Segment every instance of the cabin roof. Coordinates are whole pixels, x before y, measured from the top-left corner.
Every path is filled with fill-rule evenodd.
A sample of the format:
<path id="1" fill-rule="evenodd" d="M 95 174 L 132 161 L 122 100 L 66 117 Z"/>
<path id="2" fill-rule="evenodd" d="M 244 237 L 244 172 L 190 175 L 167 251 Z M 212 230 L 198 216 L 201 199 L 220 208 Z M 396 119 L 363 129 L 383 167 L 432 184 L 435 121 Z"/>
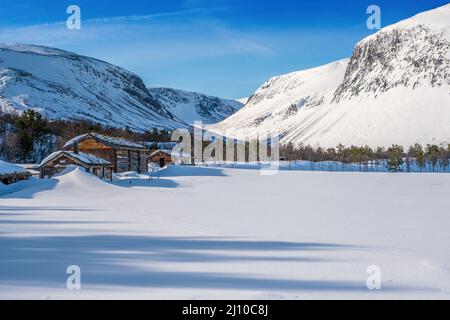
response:
<path id="1" fill-rule="evenodd" d="M 158 154 L 159 153 L 164 153 L 168 155 L 171 155 L 171 151 L 169 150 L 157 150 L 153 152 L 148 156 L 151 157 Z"/>
<path id="2" fill-rule="evenodd" d="M 148 141 L 146 142 L 142 142 L 141 144 L 149 148 L 155 148 L 159 150 L 170 150 L 176 147 L 178 143 L 179 142 L 158 142 L 152 141 L 148 142 Z"/>
<path id="3" fill-rule="evenodd" d="M 0 175 L 24 174 L 28 172 L 28 171 L 20 166 L 3 161 L 0 160 Z"/>
<path id="4" fill-rule="evenodd" d="M 70 140 L 65 144 L 63 148 L 66 149 L 72 147 L 76 144 L 86 139 L 92 138 L 109 146 L 113 148 L 143 149 L 147 149 L 146 147 L 140 144 L 135 143 L 123 138 L 110 137 L 95 133 L 87 133 L 89 134 L 84 134 L 76 137 Z"/>
<path id="5" fill-rule="evenodd" d="M 57 158 L 62 155 L 64 155 L 68 157 L 79 161 L 85 164 L 90 165 L 108 165 L 112 164 L 108 161 L 104 159 L 94 156 L 90 154 L 82 153 L 81 152 L 77 153 L 69 151 L 58 151 L 53 153 L 46 158 L 42 161 L 40 166 L 44 166 L 47 163 Z"/>

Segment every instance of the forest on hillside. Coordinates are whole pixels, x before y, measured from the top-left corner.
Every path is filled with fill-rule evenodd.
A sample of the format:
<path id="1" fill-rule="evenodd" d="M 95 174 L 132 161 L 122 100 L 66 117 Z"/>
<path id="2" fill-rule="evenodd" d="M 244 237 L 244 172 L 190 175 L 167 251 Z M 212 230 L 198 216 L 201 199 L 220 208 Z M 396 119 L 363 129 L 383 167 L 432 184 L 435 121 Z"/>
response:
<path id="1" fill-rule="evenodd" d="M 93 132 L 116 137 L 122 137 L 134 142 L 145 142 L 149 141 L 166 142 L 170 141 L 171 135 L 167 130 L 159 130 L 154 128 L 146 132 L 135 132 L 127 128 L 122 129 L 118 128 L 106 127 L 99 124 L 81 120 L 73 121 L 60 120 L 52 121 L 47 120 L 39 113 L 30 109 L 21 114 L 0 112 L 0 159 L 16 163 L 38 163 L 47 156 L 53 152 L 60 149 L 69 140 L 76 136 L 87 133 Z"/>

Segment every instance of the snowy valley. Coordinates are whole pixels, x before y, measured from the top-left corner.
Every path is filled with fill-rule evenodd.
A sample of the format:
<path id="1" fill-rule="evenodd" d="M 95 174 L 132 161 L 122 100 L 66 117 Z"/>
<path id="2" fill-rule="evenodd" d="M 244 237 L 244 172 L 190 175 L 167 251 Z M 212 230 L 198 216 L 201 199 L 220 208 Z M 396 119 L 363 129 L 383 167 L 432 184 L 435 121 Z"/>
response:
<path id="1" fill-rule="evenodd" d="M 0 45 L 0 121 L 0 157 L 7 148 L 10 163 L 0 160 L 0 299 L 182 299 L 203 300 L 400 299 L 450 299 L 450 4 L 394 24 L 357 43 L 352 56 L 323 66 L 270 78 L 249 98 L 230 100 L 178 89 L 150 87 L 140 77 L 124 69 L 99 60 L 56 49 L 24 45 Z M 268 133 L 281 136 L 281 148 L 270 142 L 270 157 L 266 163 L 261 156 L 268 146 L 227 139 L 225 149 L 218 137 L 188 141 L 205 133 L 201 130 L 183 131 L 186 148 L 172 152 L 175 142 L 169 142 L 172 129 L 189 129 L 200 119 L 211 132 L 241 140 L 252 139 Z M 374 268 L 378 287 L 370 287 Z M 191 156 L 206 152 L 208 159 Z M 76 280 L 70 270 L 79 270 Z M 74 278 L 80 287 L 71 287 Z"/>
<path id="2" fill-rule="evenodd" d="M 54 179 L 26 181 L 0 189 L 0 298 L 68 299 L 363 299 L 448 298 L 450 293 L 449 251 L 450 235 L 447 228 L 450 224 L 448 192 L 450 185 L 450 174 L 427 174 L 343 173 L 282 171 L 272 176 L 261 176 L 258 170 L 183 167 L 173 166 L 159 173 L 160 177 L 137 176 L 106 182 L 76 169 Z M 66 290 L 66 267 L 77 264 L 82 270 L 82 290 Z M 367 267 L 378 265 L 382 271 L 382 289 L 372 291 L 367 288 Z"/>

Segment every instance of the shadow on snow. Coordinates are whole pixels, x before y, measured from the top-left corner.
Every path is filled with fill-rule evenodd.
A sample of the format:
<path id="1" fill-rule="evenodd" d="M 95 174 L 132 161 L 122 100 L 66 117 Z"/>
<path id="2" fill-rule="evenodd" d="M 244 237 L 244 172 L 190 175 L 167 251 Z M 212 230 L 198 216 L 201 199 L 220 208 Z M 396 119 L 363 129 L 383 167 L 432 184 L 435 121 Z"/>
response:
<path id="1" fill-rule="evenodd" d="M 32 237 L 14 237 L 0 236 L 0 283 L 12 285 L 56 286 L 61 289 L 65 288 L 66 268 L 70 265 L 80 265 L 82 272 L 82 285 L 104 285 L 146 288 L 179 288 L 252 290 L 363 291 L 367 290 L 364 282 L 344 281 L 314 280 L 262 278 L 238 273 L 224 273 L 185 271 L 169 271 L 160 268 L 161 264 L 174 262 L 183 263 L 219 263 L 236 262 L 240 263 L 290 261 L 301 263 L 317 262 L 326 263 L 333 260 L 298 257 L 299 253 L 322 251 L 349 250 L 355 247 L 336 244 L 318 243 L 303 243 L 268 241 L 249 241 L 226 238 L 157 237 L 104 235 L 106 236 Z M 383 290 L 410 290 L 410 288 L 392 286 Z"/>
<path id="2" fill-rule="evenodd" d="M 169 177 L 188 177 L 192 176 L 201 177 L 205 177 L 209 176 L 214 177 L 226 177 L 227 175 L 225 174 L 223 169 L 219 168 L 198 167 L 188 166 L 170 166 L 163 170 L 156 172 L 152 173 L 152 176 Z"/>
<path id="3" fill-rule="evenodd" d="M 30 179 L 32 180 L 18 182 L 7 186 L 2 185 L 0 189 L 0 199 L 33 199 L 36 193 L 38 193 L 55 189 L 56 185 L 58 184 L 58 180 L 54 179 Z"/>

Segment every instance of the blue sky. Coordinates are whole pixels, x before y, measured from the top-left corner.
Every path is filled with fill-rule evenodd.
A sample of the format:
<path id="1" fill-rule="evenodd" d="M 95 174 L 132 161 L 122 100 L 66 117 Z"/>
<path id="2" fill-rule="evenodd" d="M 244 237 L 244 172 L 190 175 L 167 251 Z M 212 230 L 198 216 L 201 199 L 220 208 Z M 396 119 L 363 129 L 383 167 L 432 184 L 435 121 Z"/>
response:
<path id="1" fill-rule="evenodd" d="M 149 86 L 165 86 L 201 92 L 228 98 L 237 98 L 248 96 L 269 77 L 320 65 L 350 56 L 354 46 L 360 39 L 374 32 L 366 28 L 367 6 L 374 4 L 379 5 L 382 11 L 382 25 L 386 26 L 421 12 L 447 4 L 449 0 L 316 0 L 312 1 L 286 0 L 131 0 L 124 1 L 94 0 L 2 0 L 0 8 L 0 42 L 37 44 L 55 47 L 98 58 L 123 67 L 140 75 Z M 82 17 L 82 30 L 67 30 L 65 23 L 67 18 L 66 9 L 71 3 L 80 6 Z"/>

